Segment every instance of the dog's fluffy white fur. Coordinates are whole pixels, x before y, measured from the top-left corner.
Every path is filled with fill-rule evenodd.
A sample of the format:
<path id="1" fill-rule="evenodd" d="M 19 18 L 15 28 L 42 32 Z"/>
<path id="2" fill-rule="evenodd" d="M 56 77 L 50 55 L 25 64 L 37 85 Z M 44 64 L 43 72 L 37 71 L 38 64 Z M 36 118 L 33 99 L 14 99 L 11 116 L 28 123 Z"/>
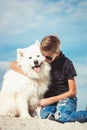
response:
<path id="1" fill-rule="evenodd" d="M 27 76 L 25 76 L 21 74 L 10 69 L 6 73 L 3 80 L 2 87 L 0 94 L 0 115 L 18 116 L 20 116 L 23 118 L 27 118 L 31 117 L 30 114 L 31 112 L 31 115 L 37 114 L 37 106 L 38 100 L 42 98 L 44 94 L 48 89 L 48 86 L 50 82 L 50 66 L 47 62 L 46 64 L 44 57 L 41 54 L 40 50 L 40 46 L 39 43 L 36 42 L 36 43 L 32 45 L 27 48 L 21 49 L 17 49 L 17 62 Z"/>

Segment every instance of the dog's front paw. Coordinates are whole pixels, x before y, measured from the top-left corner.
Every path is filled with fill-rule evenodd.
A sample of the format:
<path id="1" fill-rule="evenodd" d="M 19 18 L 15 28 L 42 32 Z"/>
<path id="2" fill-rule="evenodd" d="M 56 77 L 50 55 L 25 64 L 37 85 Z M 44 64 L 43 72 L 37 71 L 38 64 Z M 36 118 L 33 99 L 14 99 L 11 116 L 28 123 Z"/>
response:
<path id="1" fill-rule="evenodd" d="M 6 115 L 10 117 L 15 117 L 15 114 L 8 112 Z"/>

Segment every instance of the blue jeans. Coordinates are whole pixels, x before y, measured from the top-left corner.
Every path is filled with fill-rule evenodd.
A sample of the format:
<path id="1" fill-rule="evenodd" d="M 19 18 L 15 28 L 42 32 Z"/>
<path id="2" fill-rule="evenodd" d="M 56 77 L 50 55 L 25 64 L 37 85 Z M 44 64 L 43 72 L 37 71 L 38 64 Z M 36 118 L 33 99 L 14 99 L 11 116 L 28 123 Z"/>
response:
<path id="1" fill-rule="evenodd" d="M 63 123 L 66 122 L 73 122 L 77 121 L 82 122 L 87 122 L 87 112 L 86 110 L 80 111 L 76 111 L 77 105 L 77 98 L 67 98 L 63 100 L 61 100 L 57 103 L 50 105 L 47 106 L 42 108 L 40 112 L 41 117 L 42 119 L 46 119 L 47 118 L 49 114 L 53 114 L 56 121 L 63 122 Z"/>

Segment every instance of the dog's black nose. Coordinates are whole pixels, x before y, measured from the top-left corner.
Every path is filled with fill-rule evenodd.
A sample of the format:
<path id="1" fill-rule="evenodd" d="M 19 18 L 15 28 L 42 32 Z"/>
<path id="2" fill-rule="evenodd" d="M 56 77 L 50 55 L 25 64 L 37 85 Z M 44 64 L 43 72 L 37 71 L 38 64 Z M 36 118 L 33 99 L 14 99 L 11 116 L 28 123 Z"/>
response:
<path id="1" fill-rule="evenodd" d="M 34 64 L 37 65 L 38 64 L 38 60 L 34 60 Z"/>

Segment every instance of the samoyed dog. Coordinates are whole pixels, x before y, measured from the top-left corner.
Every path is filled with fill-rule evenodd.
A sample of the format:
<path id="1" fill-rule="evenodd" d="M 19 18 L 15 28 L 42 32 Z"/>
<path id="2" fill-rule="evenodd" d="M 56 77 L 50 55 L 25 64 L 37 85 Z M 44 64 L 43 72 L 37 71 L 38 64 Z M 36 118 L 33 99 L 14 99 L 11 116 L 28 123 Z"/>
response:
<path id="1" fill-rule="evenodd" d="M 3 79 L 2 87 L 0 93 L 0 115 L 15 116 L 19 116 L 23 118 L 29 118 L 37 114 L 37 108 L 38 100 L 42 99 L 44 94 L 48 89 L 48 85 L 50 84 L 50 71 L 51 69 L 49 64 L 45 62 L 45 59 L 43 55 L 41 55 L 40 48 L 40 44 L 36 42 L 37 43 L 33 44 L 27 48 L 21 49 L 17 49 L 17 62 L 26 75 L 23 75 L 11 69 L 7 71 Z"/>

